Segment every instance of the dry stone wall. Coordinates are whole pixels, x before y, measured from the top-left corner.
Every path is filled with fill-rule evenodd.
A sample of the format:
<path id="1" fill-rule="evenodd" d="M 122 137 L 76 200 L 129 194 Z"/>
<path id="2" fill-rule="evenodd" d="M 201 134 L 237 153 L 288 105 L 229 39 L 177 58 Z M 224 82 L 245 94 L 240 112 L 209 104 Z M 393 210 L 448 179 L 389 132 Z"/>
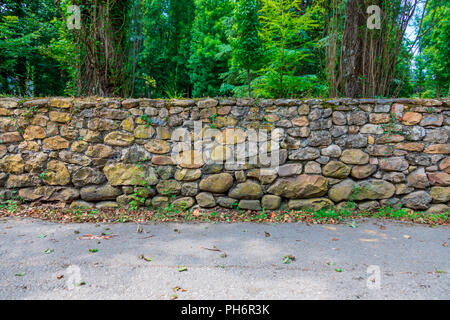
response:
<path id="1" fill-rule="evenodd" d="M 399 204 L 418 211 L 443 212 L 450 209 L 450 100 L 367 99 L 305 100 L 282 99 L 278 100 L 217 99 L 175 100 L 79 98 L 50 98 L 30 100 L 3 98 L 0 102 L 0 195 L 4 200 L 14 197 L 33 202 L 63 202 L 74 207 L 127 207 L 135 200 L 134 205 L 162 207 L 171 202 L 174 207 L 187 208 L 197 205 L 206 208 L 218 206 L 229 207 L 236 203 L 243 209 L 277 209 L 283 206 L 293 209 L 319 209 L 329 205 L 341 206 L 352 198 L 361 210 L 373 210 L 382 206 Z M 269 150 L 269 157 L 274 153 L 273 144 L 280 148 L 277 155 L 278 167 L 263 161 L 261 150 Z M 244 164 L 228 161 L 238 156 L 246 158 Z M 267 137 L 249 135 L 250 130 L 267 133 Z M 182 149 L 188 145 L 195 148 L 200 144 L 204 149 Z M 276 131 L 280 140 L 273 140 Z M 205 137 L 211 138 L 205 147 Z"/>

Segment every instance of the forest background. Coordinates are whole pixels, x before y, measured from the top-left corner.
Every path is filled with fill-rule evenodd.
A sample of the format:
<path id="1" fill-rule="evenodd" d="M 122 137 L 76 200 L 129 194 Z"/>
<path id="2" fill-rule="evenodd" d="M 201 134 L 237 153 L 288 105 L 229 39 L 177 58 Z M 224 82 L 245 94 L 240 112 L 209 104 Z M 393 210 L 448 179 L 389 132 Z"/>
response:
<path id="1" fill-rule="evenodd" d="M 450 96 L 450 2 L 441 0 L 72 0 L 2 0 L 0 4 L 0 96 L 106 96 L 167 98 L 228 96 L 262 98 L 332 98 L 336 97 L 369 98 L 402 97 L 441 98 Z M 80 9 L 81 28 L 73 28 L 74 14 L 72 4 Z M 374 16 L 375 12 L 367 9 L 374 5 L 381 8 L 378 22 Z M 379 28 L 368 28 L 368 20 L 371 25 L 379 23 Z"/>

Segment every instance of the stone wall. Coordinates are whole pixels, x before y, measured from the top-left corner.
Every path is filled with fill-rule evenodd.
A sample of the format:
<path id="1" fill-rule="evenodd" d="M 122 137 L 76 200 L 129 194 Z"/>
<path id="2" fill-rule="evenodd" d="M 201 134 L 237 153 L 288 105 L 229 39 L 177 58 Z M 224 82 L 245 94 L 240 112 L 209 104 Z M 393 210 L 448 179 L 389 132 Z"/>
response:
<path id="1" fill-rule="evenodd" d="M 171 203 L 176 207 L 186 208 L 196 205 L 207 208 L 216 206 L 229 207 L 236 203 L 243 209 L 278 209 L 282 205 L 292 209 L 319 208 L 331 204 L 341 205 L 353 198 L 360 209 L 371 209 L 400 203 L 418 211 L 447 212 L 450 198 L 450 100 L 375 100 L 371 99 L 309 100 L 262 100 L 254 101 L 242 99 L 165 100 L 135 99 L 120 100 L 93 98 L 88 99 L 56 98 L 26 100 L 0 98 L 0 185 L 2 198 L 19 197 L 26 201 L 65 202 L 73 206 L 126 207 L 134 198 L 138 205 L 161 208 Z M 279 145 L 279 167 L 271 167 L 260 159 L 260 147 L 275 153 L 272 145 Z M 178 149 L 189 144 L 190 137 L 195 144 L 207 135 L 215 137 L 206 148 L 174 154 Z M 267 137 L 250 138 L 249 129 L 269 132 Z M 245 154 L 246 164 L 227 161 L 232 157 Z M 188 129 L 188 135 L 174 137 L 175 129 Z M 271 142 L 276 128 L 280 135 L 280 142 Z M 200 133 L 194 130 L 196 123 L 204 123 Z M 250 146 L 250 141 L 258 141 L 257 149 Z"/>

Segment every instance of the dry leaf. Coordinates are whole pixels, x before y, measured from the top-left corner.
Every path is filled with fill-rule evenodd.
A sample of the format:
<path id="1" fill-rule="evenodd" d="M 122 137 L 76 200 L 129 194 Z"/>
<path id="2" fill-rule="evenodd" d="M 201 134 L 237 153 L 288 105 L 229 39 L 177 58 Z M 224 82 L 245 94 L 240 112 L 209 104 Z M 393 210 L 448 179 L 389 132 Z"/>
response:
<path id="1" fill-rule="evenodd" d="M 78 237 L 78 239 L 83 240 L 106 240 L 110 239 L 115 236 L 116 236 L 115 234 L 107 235 L 99 235 L 85 234 L 85 235 Z"/>

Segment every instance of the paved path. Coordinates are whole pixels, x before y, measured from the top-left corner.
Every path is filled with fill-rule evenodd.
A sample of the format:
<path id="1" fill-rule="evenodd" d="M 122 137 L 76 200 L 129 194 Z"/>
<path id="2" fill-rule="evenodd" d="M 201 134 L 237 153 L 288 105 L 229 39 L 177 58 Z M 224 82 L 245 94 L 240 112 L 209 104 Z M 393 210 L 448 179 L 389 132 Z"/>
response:
<path id="1" fill-rule="evenodd" d="M 444 242 L 450 243 L 450 227 L 446 226 L 435 228 L 374 220 L 358 222 L 356 229 L 345 225 L 267 224 L 244 223 L 228 224 L 184 223 L 144 224 L 142 233 L 136 233 L 136 224 L 58 224 L 28 219 L 0 219 L 0 299 L 169 299 L 177 286 L 188 290 L 177 294 L 179 299 L 450 299 L 450 247 L 443 246 Z M 380 282 L 380 289 L 369 289 L 367 285 L 367 267 L 373 265 L 380 267 L 380 281 L 370 282 L 373 286 Z M 100 235 L 103 231 L 118 235 L 108 240 L 79 240 L 79 236 L 90 234 Z M 290 254 L 297 259 L 289 264 L 282 264 L 283 257 Z M 72 288 L 71 283 L 80 281 L 86 284 Z M 185 265 L 188 271 L 178 272 L 178 265 Z M 139 258 L 141 254 L 154 260 L 148 262 Z M 99 249 L 94 254 L 88 249 Z M 212 251 L 215 247 L 223 251 Z M 48 248 L 54 252 L 45 253 Z"/>

